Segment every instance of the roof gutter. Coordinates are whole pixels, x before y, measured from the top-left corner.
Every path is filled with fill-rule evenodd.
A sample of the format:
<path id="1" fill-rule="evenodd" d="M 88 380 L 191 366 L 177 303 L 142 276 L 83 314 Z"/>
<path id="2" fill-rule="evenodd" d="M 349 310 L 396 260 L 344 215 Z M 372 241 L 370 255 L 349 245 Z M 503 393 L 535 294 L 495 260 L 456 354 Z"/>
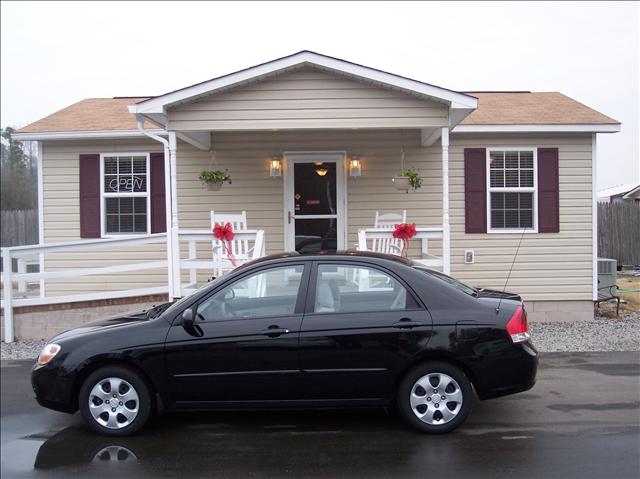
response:
<path id="1" fill-rule="evenodd" d="M 126 138 L 139 138 L 144 136 L 148 136 L 146 132 L 157 134 L 167 133 L 163 130 L 159 129 L 152 129 L 142 133 L 138 130 L 105 130 L 91 131 L 47 132 L 26 132 L 22 133 L 18 132 L 12 134 L 12 138 L 21 141 L 36 141 L 59 140 L 99 139 Z"/>
<path id="2" fill-rule="evenodd" d="M 621 124 L 510 124 L 496 125 L 484 124 L 480 125 L 476 124 L 460 124 L 453 129 L 452 133 L 555 133 L 615 133 L 621 131 Z"/>

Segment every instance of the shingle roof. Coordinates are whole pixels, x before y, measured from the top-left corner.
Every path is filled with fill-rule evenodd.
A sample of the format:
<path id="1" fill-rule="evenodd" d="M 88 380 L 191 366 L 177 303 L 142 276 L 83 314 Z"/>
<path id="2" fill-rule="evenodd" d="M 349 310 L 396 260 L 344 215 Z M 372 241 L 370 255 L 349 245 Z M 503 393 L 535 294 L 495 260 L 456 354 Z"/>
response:
<path id="1" fill-rule="evenodd" d="M 91 98 L 80 101 L 69 106 L 18 130 L 19 133 L 66 132 L 124 130 L 133 130 L 137 129 L 136 117 L 128 112 L 127 106 L 147 99 L 147 97 L 121 98 Z M 147 122 L 145 126 L 149 128 L 157 128 L 157 126 Z"/>
<path id="2" fill-rule="evenodd" d="M 467 117 L 461 124 L 466 125 L 517 125 L 540 124 L 618 124 L 619 122 L 584 105 L 560 93 L 554 92 L 466 92 L 478 98 L 478 108 Z M 121 97 L 117 98 L 93 98 L 80 101 L 18 130 L 18 133 L 68 132 L 123 130 L 133 130 L 137 128 L 135 117 L 129 113 L 127 106 L 147 99 L 148 97 Z M 154 124 L 145 124 L 150 128 L 156 128 Z"/>
<path id="3" fill-rule="evenodd" d="M 469 115 L 461 124 L 467 125 L 504 125 L 539 124 L 619 124 L 619 122 L 573 99 L 558 92 L 465 92 L 478 98 L 478 108 Z"/>

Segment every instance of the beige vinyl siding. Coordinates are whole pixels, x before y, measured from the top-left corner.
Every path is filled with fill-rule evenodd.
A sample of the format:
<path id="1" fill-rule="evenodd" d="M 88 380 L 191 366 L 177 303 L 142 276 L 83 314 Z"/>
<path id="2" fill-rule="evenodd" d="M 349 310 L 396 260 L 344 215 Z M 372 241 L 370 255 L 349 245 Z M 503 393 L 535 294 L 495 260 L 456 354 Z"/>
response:
<path id="1" fill-rule="evenodd" d="M 43 146 L 43 193 L 44 215 L 44 241 L 49 244 L 80 240 L 79 155 L 121 152 L 125 153 L 162 151 L 161 144 L 148 140 L 95 140 L 85 141 L 45 142 Z M 166 250 L 164 244 L 150 244 L 137 247 L 107 247 L 91 251 L 60 253 L 47 253 L 45 259 L 45 271 L 53 271 L 81 268 L 93 268 L 144 261 L 156 261 L 166 259 Z M 47 296 L 78 294 L 92 292 L 152 287 L 166 284 L 166 272 L 162 270 L 147 270 L 105 275 L 98 275 L 45 280 Z"/>
<path id="2" fill-rule="evenodd" d="M 408 221 L 421 226 L 440 226 L 442 222 L 442 168 L 440 143 L 426 148 L 420 146 L 420 130 L 327 130 L 236 132 L 215 132 L 212 137 L 215 156 L 180 141 L 177 152 L 178 210 L 180 228 L 209 229 L 209 212 L 234 213 L 246 210 L 250 229 L 265 229 L 267 254 L 282 251 L 284 222 L 283 178 L 269 178 L 268 159 L 289 151 L 344 151 L 348 157 L 358 154 L 362 163 L 362 177 L 347 179 L 347 248 L 354 247 L 358 229 L 372 226 L 375 212 L 399 212 L 406 208 Z M 558 147 L 560 182 L 560 233 L 525 234 L 507 289 L 520 293 L 528 300 L 591 300 L 592 275 L 591 176 L 591 136 L 543 136 L 539 135 L 501 136 L 474 136 L 453 134 L 450 148 L 450 193 L 452 244 L 451 261 L 453 275 L 476 286 L 502 289 L 519 240 L 520 234 L 464 234 L 464 147 L 507 146 Z M 78 154 L 86 153 L 161 151 L 158 143 L 139 140 L 96 141 L 87 142 L 51 142 L 44 145 L 44 189 L 45 239 L 47 243 L 79 240 Z M 164 270 L 47 281 L 47 294 L 66 294 L 163 285 L 167 282 Z M 46 270 L 119 264 L 142 259 L 157 260 L 167 257 L 163 244 L 101 252 L 46 255 Z M 400 152 L 403 144 L 406 152 L 405 167 L 417 167 L 424 180 L 422 189 L 408 194 L 395 190 L 390 179 L 400 168 Z M 201 170 L 229 168 L 234 183 L 217 192 L 208 191 L 197 179 Z M 202 242 L 197 250 L 201 259 L 210 258 L 210 243 Z M 464 249 L 475 250 L 475 265 L 464 265 Z M 441 241 L 429 243 L 433 254 L 441 254 Z M 182 244 L 182 258 L 186 257 L 186 246 Z M 202 272 L 199 281 L 206 279 L 206 272 Z M 419 246 L 414 242 L 413 251 Z"/>
<path id="3" fill-rule="evenodd" d="M 417 128 L 445 126 L 449 123 L 446 105 L 362 81 L 331 73 L 308 68 L 303 70 L 285 73 L 256 82 L 235 88 L 227 92 L 219 92 L 170 109 L 168 113 L 168 129 L 183 130 L 228 130 L 348 128 Z"/>
<path id="4" fill-rule="evenodd" d="M 464 234 L 464 148 L 500 146 L 518 147 L 559 147 L 559 173 L 560 233 L 525 234 L 506 289 L 522 294 L 526 300 L 592 300 L 592 226 L 591 135 L 561 136 L 521 135 L 516 137 L 453 135 L 450 148 L 450 191 L 452 246 L 451 257 L 452 275 L 472 284 L 489 288 L 504 289 L 506 278 L 519 242 L 522 235 L 518 233 Z M 475 253 L 475 264 L 464 264 L 464 249 L 473 249 Z"/>

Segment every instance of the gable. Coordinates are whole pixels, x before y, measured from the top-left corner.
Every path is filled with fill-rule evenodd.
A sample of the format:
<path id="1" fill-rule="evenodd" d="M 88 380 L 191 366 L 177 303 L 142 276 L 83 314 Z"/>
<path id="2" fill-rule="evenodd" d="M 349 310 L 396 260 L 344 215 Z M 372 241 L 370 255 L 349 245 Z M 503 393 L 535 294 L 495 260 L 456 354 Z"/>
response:
<path id="1" fill-rule="evenodd" d="M 179 130 L 225 130 L 273 128 L 277 129 L 336 128 L 373 128 L 382 127 L 403 128 L 420 128 L 446 126 L 448 121 L 448 105 L 362 80 L 358 80 L 339 74 L 309 67 L 305 67 L 275 75 L 221 92 L 198 98 L 168 109 L 167 114 L 168 128 Z"/>

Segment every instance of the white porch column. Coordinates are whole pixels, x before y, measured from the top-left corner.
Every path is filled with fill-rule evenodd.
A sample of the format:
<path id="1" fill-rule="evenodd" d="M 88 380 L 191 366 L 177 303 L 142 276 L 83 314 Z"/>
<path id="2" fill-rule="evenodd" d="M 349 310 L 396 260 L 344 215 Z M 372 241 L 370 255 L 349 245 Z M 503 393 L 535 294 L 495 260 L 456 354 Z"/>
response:
<path id="1" fill-rule="evenodd" d="M 172 190 L 171 186 L 172 182 L 171 168 L 170 149 L 167 141 L 164 145 L 164 169 L 165 173 L 164 177 L 165 187 L 165 212 L 167 261 L 167 269 L 168 291 L 169 301 L 178 296 L 174 293 L 173 268 L 173 238 L 171 233 L 172 217 Z"/>
<path id="2" fill-rule="evenodd" d="M 450 235 L 449 202 L 449 127 L 444 127 L 441 134 L 442 156 L 442 188 L 443 196 L 442 200 L 443 222 L 443 272 L 446 274 L 450 274 Z"/>
<path id="3" fill-rule="evenodd" d="M 38 241 L 40 245 L 44 245 L 44 209 L 43 186 L 43 142 L 38 140 L 37 145 L 37 189 L 38 211 L 38 223 L 39 239 Z M 39 272 L 43 273 L 45 269 L 45 253 L 39 253 Z M 45 279 L 40 279 L 39 287 L 40 297 L 43 298 L 46 296 L 45 285 Z"/>
<path id="4" fill-rule="evenodd" d="M 169 131 L 169 148 L 171 195 L 171 222 L 167 234 L 171 234 L 172 259 L 171 270 L 171 278 L 173 282 L 173 293 L 174 297 L 181 297 L 182 293 L 181 288 L 180 249 L 178 231 L 178 213 L 177 190 L 177 161 L 176 157 L 177 151 L 177 140 L 175 131 Z"/>

